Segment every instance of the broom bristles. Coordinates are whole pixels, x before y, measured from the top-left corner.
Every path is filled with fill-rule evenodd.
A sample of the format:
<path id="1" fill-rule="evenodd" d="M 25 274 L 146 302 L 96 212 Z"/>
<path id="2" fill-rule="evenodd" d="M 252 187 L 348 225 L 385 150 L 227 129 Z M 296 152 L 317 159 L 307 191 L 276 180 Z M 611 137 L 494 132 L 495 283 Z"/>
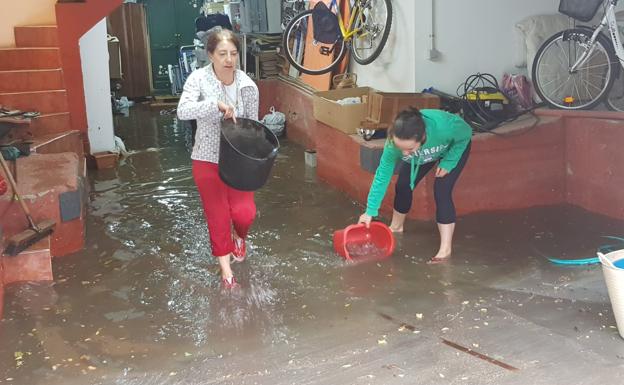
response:
<path id="1" fill-rule="evenodd" d="M 55 222 L 51 220 L 46 220 L 36 225 L 38 226 L 38 231 L 30 228 L 8 239 L 4 254 L 10 256 L 14 256 L 33 245 L 50 234 L 51 234 L 55 226 Z"/>

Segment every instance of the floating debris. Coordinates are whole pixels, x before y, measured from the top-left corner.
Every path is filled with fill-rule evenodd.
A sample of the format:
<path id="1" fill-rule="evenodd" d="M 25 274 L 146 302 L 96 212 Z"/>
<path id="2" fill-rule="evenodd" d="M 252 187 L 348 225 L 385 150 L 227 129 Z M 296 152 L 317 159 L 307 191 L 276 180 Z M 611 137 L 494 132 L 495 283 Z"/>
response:
<path id="1" fill-rule="evenodd" d="M 386 256 L 384 248 L 380 248 L 372 242 L 367 242 L 365 243 L 347 243 L 346 246 L 347 251 L 352 259 L 381 259 Z"/>

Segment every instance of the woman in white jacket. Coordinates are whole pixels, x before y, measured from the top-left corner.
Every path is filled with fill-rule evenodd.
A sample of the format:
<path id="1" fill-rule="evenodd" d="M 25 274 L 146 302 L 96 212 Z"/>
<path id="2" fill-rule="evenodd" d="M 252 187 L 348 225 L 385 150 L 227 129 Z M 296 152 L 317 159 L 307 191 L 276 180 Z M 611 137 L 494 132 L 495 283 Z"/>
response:
<path id="1" fill-rule="evenodd" d="M 212 64 L 192 72 L 185 83 L 177 111 L 178 117 L 183 120 L 197 119 L 197 130 L 192 154 L 193 176 L 201 198 L 210 236 L 212 254 L 218 259 L 221 269 L 222 282 L 225 289 L 237 286 L 230 264 L 231 258 L 239 262 L 244 261 L 246 254 L 245 238 L 255 218 L 256 210 L 253 192 L 238 191 L 225 184 L 219 177 L 218 170 L 221 120 L 241 117 L 258 120 L 259 94 L 257 86 L 244 72 L 237 69 L 240 44 L 238 38 L 231 31 L 217 28 L 210 33 L 207 41 L 206 48 Z"/>

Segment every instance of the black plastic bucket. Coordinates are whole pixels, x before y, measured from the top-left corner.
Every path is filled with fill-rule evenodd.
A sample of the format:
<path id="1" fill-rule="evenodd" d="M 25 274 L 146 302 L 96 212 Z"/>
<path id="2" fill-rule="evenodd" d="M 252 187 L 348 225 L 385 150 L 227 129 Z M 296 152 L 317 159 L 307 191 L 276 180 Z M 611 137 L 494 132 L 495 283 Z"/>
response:
<path id="1" fill-rule="evenodd" d="M 252 119 L 238 118 L 236 124 L 230 119 L 224 120 L 221 125 L 221 132 L 219 162 L 219 175 L 226 184 L 235 189 L 243 191 L 254 191 L 262 187 L 267 181 L 279 148 L 279 142 L 276 136 L 265 126 L 261 123 Z"/>

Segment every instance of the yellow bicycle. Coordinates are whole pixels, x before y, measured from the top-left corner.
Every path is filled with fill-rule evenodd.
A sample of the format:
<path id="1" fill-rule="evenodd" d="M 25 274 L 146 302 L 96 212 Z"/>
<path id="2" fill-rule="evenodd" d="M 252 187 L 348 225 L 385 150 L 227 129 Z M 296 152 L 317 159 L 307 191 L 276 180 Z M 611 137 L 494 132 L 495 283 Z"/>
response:
<path id="1" fill-rule="evenodd" d="M 306 10 L 293 17 L 286 29 L 283 36 L 283 49 L 288 62 L 298 70 L 306 74 L 317 75 L 327 73 L 337 67 L 349 48 L 356 63 L 364 65 L 372 63 L 381 53 L 388 39 L 392 21 L 392 5 L 390 0 L 350 0 L 350 17 L 346 26 L 341 15 L 338 0 L 331 0 L 329 7 L 322 1 L 318 2 L 313 9 Z"/>

